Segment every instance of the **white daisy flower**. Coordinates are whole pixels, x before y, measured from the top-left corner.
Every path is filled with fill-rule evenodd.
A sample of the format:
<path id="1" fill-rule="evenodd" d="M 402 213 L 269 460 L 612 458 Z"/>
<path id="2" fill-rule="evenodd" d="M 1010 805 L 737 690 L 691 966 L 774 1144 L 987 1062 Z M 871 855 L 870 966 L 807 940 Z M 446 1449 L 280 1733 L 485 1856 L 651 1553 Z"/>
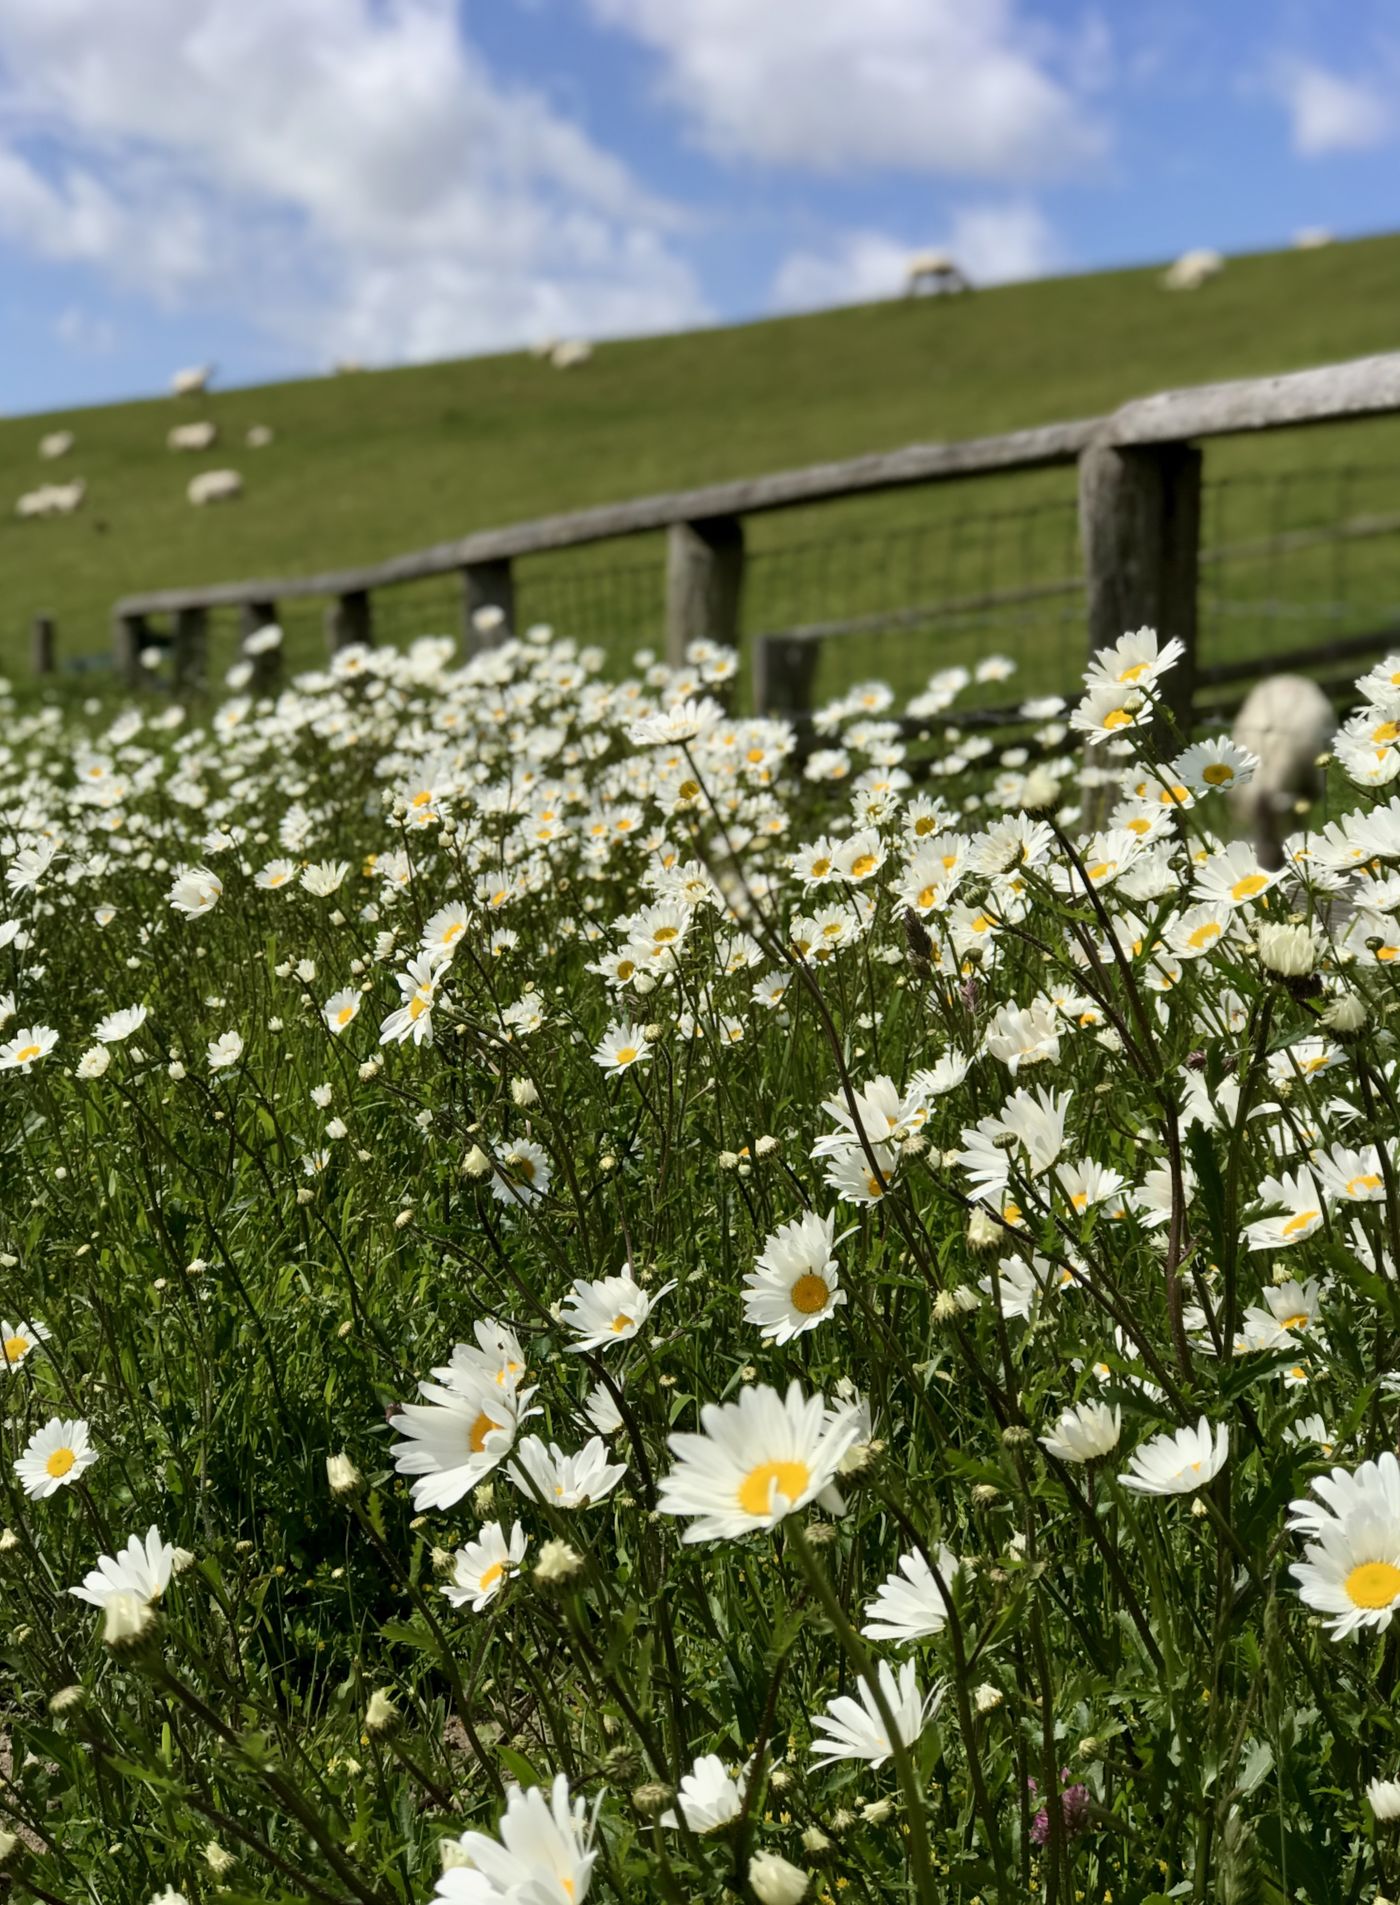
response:
<path id="1" fill-rule="evenodd" d="M 7 1374 L 18 1368 L 39 1344 L 49 1339 L 50 1332 L 44 1325 L 34 1322 L 8 1322 L 0 1319 L 0 1375 Z"/>
<path id="2" fill-rule="evenodd" d="M 566 1509 L 590 1507 L 611 1493 L 626 1473 L 627 1463 L 608 1463 L 606 1446 L 601 1437 L 593 1437 L 577 1454 L 567 1454 L 554 1443 L 547 1444 L 533 1434 L 522 1439 L 507 1474 L 524 1495 Z"/>
<path id="3" fill-rule="evenodd" d="M 632 1338 L 640 1331 L 658 1300 L 676 1287 L 674 1279 L 652 1293 L 643 1290 L 628 1272 L 592 1282 L 576 1280 L 560 1319 L 578 1338 L 567 1347 L 576 1353 L 605 1348 Z"/>
<path id="4" fill-rule="evenodd" d="M 832 1484 L 844 1455 L 867 1431 L 865 1410 L 858 1404 L 830 1410 L 821 1394 L 806 1398 L 795 1380 L 784 1397 L 764 1384 L 743 1388 L 736 1403 L 706 1405 L 702 1411 L 702 1433 L 674 1433 L 668 1441 L 677 1464 L 659 1485 L 659 1512 L 695 1517 L 682 1538 L 687 1542 L 734 1538 L 770 1527 L 816 1498 L 839 1512 L 840 1498 Z"/>
<path id="5" fill-rule="evenodd" d="M 935 1574 L 923 1554 L 914 1550 L 901 1556 L 896 1570 L 889 1574 L 865 1609 L 861 1632 L 869 1639 L 908 1642 L 939 1634 L 947 1623 L 948 1606 Z M 958 1557 L 945 1544 L 938 1550 L 937 1565 L 944 1585 L 950 1589 L 959 1566 Z"/>
<path id="6" fill-rule="evenodd" d="M 765 1338 L 781 1345 L 814 1328 L 847 1301 L 847 1292 L 839 1287 L 839 1267 L 834 1256 L 835 1216 L 823 1217 L 810 1212 L 783 1225 L 769 1236 L 753 1270 L 745 1274 L 744 1319 L 759 1328 Z"/>
<path id="7" fill-rule="evenodd" d="M 1191 1493 L 1206 1485 L 1222 1469 L 1230 1451 L 1228 1429 L 1222 1423 L 1213 1433 L 1208 1420 L 1203 1414 L 1195 1426 L 1160 1434 L 1140 1446 L 1131 1456 L 1129 1471 L 1118 1476 L 1121 1483 L 1134 1492 L 1159 1495 Z"/>
<path id="8" fill-rule="evenodd" d="M 700 1835 L 717 1831 L 738 1817 L 742 1809 L 747 1780 L 744 1771 L 736 1778 L 730 1774 L 719 1755 L 702 1755 L 678 1783 L 676 1808 L 660 1813 L 659 1824 L 669 1827 L 679 1826 L 678 1811 L 691 1831 Z"/>
<path id="9" fill-rule="evenodd" d="M 148 1017 L 148 1008 L 142 1003 L 109 1014 L 102 1018 L 94 1029 L 93 1036 L 99 1043 L 104 1044 L 123 1041 L 142 1026 Z"/>
<path id="10" fill-rule="evenodd" d="M 926 1696 L 921 1693 L 914 1663 L 908 1660 L 900 1668 L 897 1682 L 888 1662 L 881 1660 L 877 1668 L 878 1684 L 893 1717 L 896 1737 L 892 1742 L 869 1683 L 861 1679 L 858 1700 L 847 1695 L 836 1698 L 811 1724 L 827 1737 L 813 1741 L 811 1750 L 814 1763 L 822 1766 L 843 1759 L 863 1760 L 875 1768 L 889 1759 L 897 1746 L 907 1748 L 915 1744 L 940 1704 L 943 1688 L 936 1687 Z"/>
<path id="11" fill-rule="evenodd" d="M 482 1527 L 477 1537 L 456 1551 L 451 1579 L 440 1591 L 455 1607 L 469 1606 L 472 1612 L 479 1613 L 498 1595 L 510 1575 L 520 1570 L 529 1541 L 516 1520 L 508 1540 L 499 1523 L 491 1522 Z"/>
<path id="12" fill-rule="evenodd" d="M 396 1472 L 416 1477 L 411 1489 L 415 1510 L 451 1507 L 487 1476 L 510 1452 L 520 1422 L 540 1412 L 527 1407 L 535 1389 L 511 1391 L 482 1377 L 471 1383 L 465 1377 L 452 1388 L 423 1381 L 417 1386 L 425 1402 L 404 1404 L 391 1420 L 394 1430 L 405 1439 L 394 1450 Z"/>
<path id="13" fill-rule="evenodd" d="M 68 1590 L 71 1595 L 92 1605 L 101 1607 L 116 1593 L 129 1593 L 148 1603 L 159 1599 L 168 1585 L 174 1570 L 177 1552 L 174 1545 L 165 1541 L 156 1526 L 151 1525 L 144 1540 L 133 1535 L 116 1556 L 100 1555 L 95 1567 L 85 1576 L 82 1585 Z"/>
<path id="14" fill-rule="evenodd" d="M 98 1458 L 98 1452 L 91 1446 L 88 1423 L 84 1420 L 53 1418 L 31 1436 L 23 1452 L 14 1465 L 14 1472 L 30 1499 L 44 1499 L 77 1480 Z"/>

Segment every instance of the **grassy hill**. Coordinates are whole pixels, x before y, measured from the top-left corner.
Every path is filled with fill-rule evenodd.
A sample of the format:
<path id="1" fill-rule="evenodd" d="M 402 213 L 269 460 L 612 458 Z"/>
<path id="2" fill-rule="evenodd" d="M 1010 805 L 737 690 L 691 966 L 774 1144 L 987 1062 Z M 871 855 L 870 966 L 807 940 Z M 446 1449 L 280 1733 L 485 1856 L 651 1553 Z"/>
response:
<path id="1" fill-rule="evenodd" d="M 0 666 L 19 666 L 29 617 L 41 608 L 57 616 L 64 656 L 105 650 L 110 601 L 139 588 L 311 569 L 370 559 L 519 517 L 934 438 L 952 438 L 1096 412 L 1162 386 L 1283 370 L 1400 346 L 1400 236 L 1240 259 L 1198 294 L 1166 294 L 1155 269 L 1095 274 L 980 292 L 966 299 L 902 301 L 599 348 L 591 364 L 564 374 L 522 353 L 397 370 L 0 421 Z M 1054 572 L 1072 558 L 1072 476 L 1058 475 L 902 494 L 757 523 L 749 621 L 755 626 L 873 606 L 916 588 L 957 592 L 972 577 Z M 1349 510 L 1400 495 L 1400 428 L 1388 422 L 1211 449 L 1209 470 L 1230 475 L 1231 538 L 1321 513 L 1319 482 L 1345 464 L 1366 467 L 1348 486 Z M 659 602 L 654 550 L 643 543 L 537 564 L 524 579 L 531 609 L 570 619 L 589 637 L 649 634 Z M 86 477 L 87 506 L 71 519 L 21 523 L 11 512 L 19 493 L 54 475 Z M 238 466 L 248 486 L 240 504 L 198 511 L 185 501 L 185 483 L 200 467 Z M 970 512 L 1019 511 L 1035 504 L 1045 547 L 1029 554 L 1010 531 L 958 535 Z M 223 441 L 207 456 L 175 456 L 164 445 L 170 424 L 208 415 L 219 424 Z M 452 625 L 453 597 L 448 584 L 385 613 L 406 625 Z M 60 425 L 77 431 L 77 449 L 59 465 L 38 460 L 39 435 Z M 243 432 L 256 421 L 276 430 L 271 448 L 247 451 Z M 1285 490 L 1255 478 L 1285 468 L 1309 473 Z M 891 573 L 918 546 L 929 579 Z M 932 559 L 929 526 L 945 524 L 947 553 Z M 308 609 L 296 645 L 316 642 Z M 810 548 L 805 567 L 785 551 Z"/>

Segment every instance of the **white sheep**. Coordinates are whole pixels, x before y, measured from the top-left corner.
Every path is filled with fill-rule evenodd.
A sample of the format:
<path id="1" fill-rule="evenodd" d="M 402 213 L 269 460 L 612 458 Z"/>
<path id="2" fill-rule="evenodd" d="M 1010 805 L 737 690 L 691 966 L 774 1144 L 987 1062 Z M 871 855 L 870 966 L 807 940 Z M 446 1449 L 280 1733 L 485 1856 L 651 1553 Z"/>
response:
<path id="1" fill-rule="evenodd" d="M 70 452 L 75 443 L 75 434 L 67 429 L 44 435 L 39 442 L 39 454 L 42 459 L 51 460 L 63 457 Z"/>
<path id="2" fill-rule="evenodd" d="M 1328 229 L 1321 227 L 1304 227 L 1295 232 L 1292 242 L 1295 249 L 1308 250 L 1323 248 L 1335 243 L 1333 235 Z"/>
<path id="3" fill-rule="evenodd" d="M 20 496 L 16 506 L 16 513 L 23 519 L 35 519 L 74 513 L 82 504 L 86 489 L 85 480 L 78 478 L 66 484 L 48 484 Z"/>
<path id="4" fill-rule="evenodd" d="M 1232 736 L 1237 744 L 1257 757 L 1260 764 L 1252 779 L 1240 788 L 1234 800 L 1238 817 L 1252 834 L 1260 861 L 1267 867 L 1279 866 L 1287 821 L 1301 801 L 1315 799 L 1320 791 L 1318 757 L 1328 748 L 1338 724 L 1333 705 L 1316 682 L 1304 676 L 1283 673 L 1259 681 L 1250 691 L 1235 720 Z"/>
<path id="5" fill-rule="evenodd" d="M 1170 290 L 1193 290 L 1201 287 L 1224 270 L 1225 260 L 1218 251 L 1202 248 L 1186 251 L 1168 267 L 1162 278 L 1163 285 Z"/>
<path id="6" fill-rule="evenodd" d="M 246 447 L 253 449 L 259 449 L 270 446 L 274 440 L 274 433 L 271 427 L 264 424 L 254 424 L 248 428 L 245 439 Z"/>
<path id="7" fill-rule="evenodd" d="M 236 471 L 224 469 L 201 472 L 191 480 L 187 488 L 188 499 L 191 504 L 197 506 L 237 499 L 243 494 L 243 481 L 241 475 Z"/>
<path id="8" fill-rule="evenodd" d="M 177 397 L 204 394 L 215 372 L 212 364 L 178 370 L 171 379 L 171 393 Z"/>
<path id="9" fill-rule="evenodd" d="M 959 292 L 970 289 L 970 281 L 950 252 L 942 249 L 929 249 L 912 254 L 907 263 L 905 278 L 906 294 L 912 296 L 924 291 Z"/>
<path id="10" fill-rule="evenodd" d="M 211 448 L 218 438 L 217 424 L 210 419 L 175 426 L 167 434 L 167 448 L 172 451 L 202 452 Z"/>
<path id="11" fill-rule="evenodd" d="M 576 339 L 558 341 L 552 348 L 549 355 L 549 360 L 556 369 L 568 369 L 587 362 L 593 354 L 593 345 L 585 340 Z"/>
<path id="12" fill-rule="evenodd" d="M 528 347 L 530 355 L 541 360 L 550 360 L 560 341 L 551 334 L 538 339 Z"/>

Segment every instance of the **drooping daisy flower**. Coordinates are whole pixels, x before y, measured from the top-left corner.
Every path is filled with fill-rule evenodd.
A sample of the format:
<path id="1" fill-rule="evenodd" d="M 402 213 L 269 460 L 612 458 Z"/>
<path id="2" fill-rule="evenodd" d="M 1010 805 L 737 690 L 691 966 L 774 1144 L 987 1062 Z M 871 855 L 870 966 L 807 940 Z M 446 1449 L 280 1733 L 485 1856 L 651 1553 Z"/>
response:
<path id="1" fill-rule="evenodd" d="M 947 1625 L 948 1607 L 937 1577 L 922 1553 L 916 1550 L 901 1555 L 896 1571 L 889 1574 L 865 1609 L 861 1633 L 873 1640 L 907 1642 L 936 1635 Z M 944 1586 L 950 1588 L 960 1563 L 951 1549 L 944 1545 L 939 1548 L 937 1564 Z"/>
<path id="2" fill-rule="evenodd" d="M 608 1496 L 626 1473 L 627 1463 L 608 1463 L 608 1450 L 601 1437 L 593 1437 L 578 1453 L 570 1456 L 553 1443 L 546 1445 L 541 1438 L 531 1435 L 522 1439 L 507 1473 L 518 1488 L 530 1499 L 544 1501 L 562 1509 L 586 1508 Z"/>
<path id="3" fill-rule="evenodd" d="M 745 1275 L 744 1313 L 746 1321 L 757 1326 L 765 1338 L 780 1345 L 818 1326 L 834 1309 L 847 1303 L 847 1292 L 839 1286 L 839 1267 L 834 1256 L 835 1216 L 822 1217 L 810 1212 L 783 1225 L 768 1238 L 753 1270 Z"/>
<path id="4" fill-rule="evenodd" d="M 673 1279 L 654 1292 L 644 1291 L 627 1271 L 620 1275 L 594 1281 L 576 1280 L 560 1319 L 578 1338 L 567 1346 L 572 1353 L 605 1348 L 629 1340 L 639 1332 L 657 1302 L 676 1286 Z"/>
<path id="5" fill-rule="evenodd" d="M 734 1538 L 772 1527 L 788 1514 L 820 1496 L 834 1508 L 839 1501 L 832 1484 L 843 1457 L 866 1430 L 865 1410 L 857 1404 L 830 1410 L 821 1394 L 806 1398 L 795 1380 L 783 1398 L 772 1388 L 757 1384 L 742 1390 L 736 1403 L 706 1405 L 702 1411 L 702 1433 L 674 1433 L 668 1441 L 677 1464 L 660 1484 L 658 1507 L 662 1513 L 696 1517 L 682 1537 L 686 1542 Z"/>
<path id="6" fill-rule="evenodd" d="M 385 1017 L 380 1027 L 380 1043 L 412 1041 L 415 1045 L 431 1044 L 433 1039 L 432 1013 L 438 989 L 448 970 L 439 957 L 422 954 L 409 962 L 405 971 L 395 976 L 403 999 L 401 1005 Z"/>
<path id="7" fill-rule="evenodd" d="M 300 875 L 300 883 L 303 889 L 317 897 L 328 897 L 336 892 L 349 872 L 349 861 L 324 861 L 306 866 Z"/>
<path id="8" fill-rule="evenodd" d="M 1303 1170 L 1280 1178 L 1266 1177 L 1259 1186 L 1257 1203 L 1273 1207 L 1271 1214 L 1246 1225 L 1245 1236 L 1250 1249 L 1279 1249 L 1297 1244 L 1321 1226 L 1323 1219 L 1323 1199 L 1311 1174 Z"/>
<path id="9" fill-rule="evenodd" d="M 1040 1437 L 1040 1441 L 1050 1454 L 1061 1461 L 1075 1464 L 1086 1463 L 1104 1456 L 1117 1446 L 1121 1432 L 1121 1406 L 1096 1402 L 1088 1402 L 1066 1408 L 1052 1431 Z"/>
<path id="10" fill-rule="evenodd" d="M 1180 660 L 1185 651 L 1183 642 L 1175 636 L 1160 644 L 1156 630 L 1145 626 L 1134 632 L 1126 633 L 1109 646 L 1095 652 L 1085 676 L 1086 686 L 1101 682 L 1145 686 L 1155 681 Z"/>
<path id="11" fill-rule="evenodd" d="M 1367 1798 L 1377 1822 L 1390 1822 L 1400 1818 L 1400 1780 L 1374 1779 L 1367 1784 Z"/>
<path id="12" fill-rule="evenodd" d="M 164 1540 L 156 1526 L 152 1525 L 143 1541 L 134 1534 L 116 1556 L 101 1555 L 96 1565 L 84 1578 L 82 1585 L 67 1590 L 72 1596 L 101 1608 L 114 1593 L 130 1593 L 148 1603 L 158 1599 L 168 1585 L 174 1570 L 176 1547 Z"/>
<path id="13" fill-rule="evenodd" d="M 243 1039 L 236 1030 L 230 1030 L 209 1043 L 207 1050 L 208 1067 L 212 1071 L 226 1069 L 236 1064 L 241 1056 L 244 1048 Z"/>
<path id="14" fill-rule="evenodd" d="M 516 1333 L 501 1322 L 491 1319 L 480 1319 L 472 1326 L 477 1346 L 460 1343 L 454 1346 L 449 1364 L 432 1370 L 433 1377 L 449 1388 L 463 1387 L 466 1391 L 481 1378 L 512 1391 L 519 1387 L 526 1375 L 525 1352 Z"/>
<path id="15" fill-rule="evenodd" d="M 896 1739 L 892 1742 L 868 1681 L 861 1680 L 858 1700 L 849 1696 L 838 1697 L 811 1723 L 827 1737 L 812 1742 L 811 1753 L 815 1763 L 822 1766 L 843 1759 L 862 1759 L 874 1768 L 884 1764 L 898 1746 L 908 1748 L 916 1742 L 941 1702 L 942 1687 L 934 1687 L 926 1697 L 920 1691 L 914 1662 L 906 1661 L 900 1668 L 897 1682 L 888 1662 L 881 1660 L 877 1668 L 878 1683 L 894 1719 Z"/>
<path id="16" fill-rule="evenodd" d="M 584 1905 L 597 1852 L 592 1849 L 593 1819 L 583 1798 L 571 1801 L 566 1775 L 558 1774 L 548 1794 L 540 1786 L 524 1791 L 515 1786 L 508 1787 L 506 1808 L 498 1827 L 499 1838 L 475 1831 L 465 1833 L 455 1844 L 463 1862 L 444 1871 L 437 1881 L 435 1896 L 457 1905 Z"/>
<path id="17" fill-rule="evenodd" d="M 353 988 L 346 988 L 338 991 L 329 997 L 322 1008 L 323 1018 L 330 1031 L 337 1035 L 352 1023 L 358 1014 L 361 1002 L 361 994 Z"/>
<path id="18" fill-rule="evenodd" d="M 148 1009 L 143 1003 L 108 1014 L 102 1018 L 94 1030 L 93 1037 L 104 1045 L 125 1040 L 145 1023 L 148 1016 Z"/>
<path id="19" fill-rule="evenodd" d="M 22 1454 L 14 1465 L 14 1471 L 30 1499 L 44 1499 L 77 1480 L 99 1457 L 91 1445 L 88 1425 L 85 1420 L 53 1418 L 31 1436 Z"/>
<path id="20" fill-rule="evenodd" d="M 44 1325 L 34 1322 L 7 1322 L 0 1319 L 0 1375 L 5 1375 L 18 1368 L 40 1343 L 48 1339 L 51 1333 Z"/>
<path id="21" fill-rule="evenodd" d="M 212 871 L 202 866 L 181 872 L 173 883 L 168 897 L 170 905 L 188 917 L 200 916 L 212 910 L 222 895 L 222 883 Z"/>
<path id="22" fill-rule="evenodd" d="M 509 1576 L 521 1568 L 529 1541 L 516 1520 L 508 1541 L 500 1524 L 493 1522 L 484 1525 L 476 1538 L 456 1551 L 451 1579 L 440 1591 L 455 1607 L 469 1606 L 472 1612 L 481 1612 L 500 1592 Z"/>
<path id="23" fill-rule="evenodd" d="M 1195 1426 L 1156 1435 L 1133 1452 L 1128 1473 L 1119 1474 L 1119 1482 L 1134 1492 L 1159 1495 L 1191 1493 L 1206 1485 L 1222 1469 L 1229 1453 L 1228 1427 L 1221 1423 L 1213 1433 L 1208 1420 L 1203 1414 Z"/>
<path id="24" fill-rule="evenodd" d="M 701 1835 L 717 1831 L 738 1817 L 742 1809 L 747 1780 L 743 1770 L 737 1778 L 731 1776 L 719 1755 L 712 1754 L 699 1757 L 689 1772 L 681 1777 L 676 1795 L 677 1807 L 660 1813 L 659 1824 L 669 1827 L 678 1827 L 677 1809 L 691 1831 Z"/>
<path id="25" fill-rule="evenodd" d="M 395 1448 L 395 1466 L 398 1473 L 417 1477 L 411 1489 L 415 1509 L 452 1507 L 508 1455 L 521 1422 L 539 1411 L 527 1407 L 535 1389 L 511 1391 L 480 1377 L 474 1383 L 465 1378 L 454 1388 L 427 1382 L 418 1383 L 424 1402 L 404 1404 L 393 1417 L 392 1426 L 405 1439 Z"/>
<path id="26" fill-rule="evenodd" d="M 18 1069 L 29 1070 L 52 1051 L 58 1040 L 56 1029 L 41 1025 L 20 1029 L 11 1040 L 0 1046 L 0 1070 Z"/>

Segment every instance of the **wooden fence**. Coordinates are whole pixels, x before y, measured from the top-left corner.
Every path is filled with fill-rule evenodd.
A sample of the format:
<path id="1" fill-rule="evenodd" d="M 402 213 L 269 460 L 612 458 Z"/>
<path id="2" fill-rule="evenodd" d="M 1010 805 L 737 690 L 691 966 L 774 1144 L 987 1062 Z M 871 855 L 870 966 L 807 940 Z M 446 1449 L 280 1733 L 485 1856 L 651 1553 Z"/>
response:
<path id="1" fill-rule="evenodd" d="M 325 598 L 328 647 L 373 640 L 375 595 L 398 585 L 453 574 L 460 578 L 462 626 L 469 649 L 506 638 L 515 622 L 513 562 L 523 557 L 666 530 L 666 654 L 676 662 L 699 636 L 737 644 L 745 555 L 744 521 L 758 514 L 880 491 L 1076 464 L 1089 650 L 1145 623 L 1184 640 L 1188 659 L 1168 678 L 1180 715 L 1188 713 L 1194 691 L 1204 440 L 1400 412 L 1400 352 L 1278 376 L 1179 389 L 1130 402 L 1108 415 L 947 444 L 930 444 L 578 511 L 485 531 L 367 566 L 301 577 L 261 578 L 127 596 L 113 610 L 114 663 L 131 683 L 141 679 L 141 653 L 155 636 L 155 618 L 167 618 L 176 680 L 186 684 L 202 677 L 209 610 L 236 607 L 246 633 L 277 619 L 279 604 L 299 598 Z M 808 704 L 817 641 L 831 630 L 813 627 L 763 639 L 755 656 L 755 696 L 760 708 L 797 712 Z M 52 633 L 35 628 L 35 660 L 52 659 Z M 487 606 L 503 611 L 496 628 L 483 631 L 475 618 Z"/>

